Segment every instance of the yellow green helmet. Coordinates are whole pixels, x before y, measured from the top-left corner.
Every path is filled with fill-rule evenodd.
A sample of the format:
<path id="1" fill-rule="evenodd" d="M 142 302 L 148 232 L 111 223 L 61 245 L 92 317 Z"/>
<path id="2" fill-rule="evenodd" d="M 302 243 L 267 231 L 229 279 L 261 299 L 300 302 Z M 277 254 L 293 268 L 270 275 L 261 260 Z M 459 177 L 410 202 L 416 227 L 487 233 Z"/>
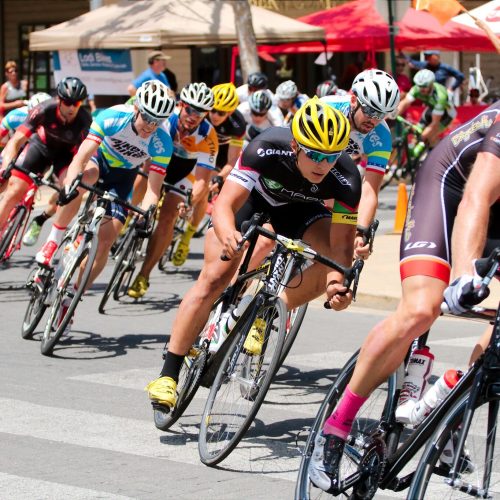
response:
<path id="1" fill-rule="evenodd" d="M 218 84 L 212 88 L 215 100 L 213 108 L 218 111 L 232 112 L 236 109 L 239 103 L 239 99 L 236 90 L 236 88 L 233 83 L 225 83 L 223 84 Z"/>
<path id="2" fill-rule="evenodd" d="M 321 101 L 315 96 L 305 102 L 295 114 L 292 123 L 292 132 L 293 136 L 298 143 L 306 148 L 321 151 L 334 152 L 341 151 L 347 147 L 349 141 L 350 125 L 347 117 L 340 111 Z"/>

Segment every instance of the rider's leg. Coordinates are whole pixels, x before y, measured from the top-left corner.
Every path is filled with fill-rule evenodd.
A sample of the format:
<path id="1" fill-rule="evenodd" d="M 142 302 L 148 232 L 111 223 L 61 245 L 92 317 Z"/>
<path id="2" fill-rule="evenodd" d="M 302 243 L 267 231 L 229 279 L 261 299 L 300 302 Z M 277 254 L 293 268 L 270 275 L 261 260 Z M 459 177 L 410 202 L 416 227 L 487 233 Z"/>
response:
<path id="1" fill-rule="evenodd" d="M 440 313 L 440 308 L 446 283 L 439 279 L 429 276 L 415 275 L 407 278 L 402 282 L 403 296 L 395 312 L 376 325 L 369 333 L 361 348 L 360 354 L 352 377 L 348 386 L 350 393 L 353 397 L 342 399 L 334 413 L 327 421 L 326 431 L 344 437 L 349 433 L 352 422 L 363 401 L 369 396 L 371 392 L 392 374 L 403 361 L 406 353 L 412 341 L 430 328 Z"/>
<path id="2" fill-rule="evenodd" d="M 488 346 L 490 341 L 491 336 L 493 332 L 493 326 L 488 326 L 474 347 L 469 360 L 469 366 L 471 366 L 484 352 Z"/>
<path id="3" fill-rule="evenodd" d="M 170 244 L 173 236 L 175 222 L 178 214 L 177 205 L 183 199 L 179 196 L 172 193 L 166 193 L 162 206 L 160 210 L 158 223 L 149 241 L 144 261 L 139 274 L 149 280 L 150 273 L 163 255 Z"/>
<path id="4" fill-rule="evenodd" d="M 7 187 L 0 200 L 0 228 L 2 228 L 8 219 L 10 212 L 23 198 L 31 183 L 27 178 L 23 178 L 12 175 L 8 180 Z"/>

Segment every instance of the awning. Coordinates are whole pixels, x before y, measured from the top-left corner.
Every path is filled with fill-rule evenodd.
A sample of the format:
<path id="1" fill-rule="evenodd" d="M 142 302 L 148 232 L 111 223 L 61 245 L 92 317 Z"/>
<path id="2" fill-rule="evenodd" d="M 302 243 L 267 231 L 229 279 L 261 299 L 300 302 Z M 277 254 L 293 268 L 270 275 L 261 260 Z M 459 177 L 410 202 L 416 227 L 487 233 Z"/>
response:
<path id="1" fill-rule="evenodd" d="M 105 48 L 109 49 L 202 46 L 225 44 L 234 45 L 238 43 L 233 8 L 229 0 L 163 0 L 123 2 L 102 7 L 65 22 L 44 30 L 32 32 L 30 36 L 30 51 L 68 50 L 86 48 Z M 252 6 L 253 26 L 258 43 L 275 43 L 317 40 L 324 38 L 324 30 L 262 8 Z"/>

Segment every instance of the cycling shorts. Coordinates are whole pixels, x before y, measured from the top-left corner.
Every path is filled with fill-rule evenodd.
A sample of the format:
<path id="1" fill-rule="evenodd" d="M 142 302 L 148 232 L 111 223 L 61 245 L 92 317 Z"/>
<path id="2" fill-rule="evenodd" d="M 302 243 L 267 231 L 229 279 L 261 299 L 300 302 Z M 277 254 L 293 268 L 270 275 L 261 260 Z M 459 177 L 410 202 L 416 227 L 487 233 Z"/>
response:
<path id="1" fill-rule="evenodd" d="M 331 219 L 331 213 L 321 202 L 292 202 L 276 206 L 269 204 L 256 190 L 252 190 L 247 200 L 240 210 L 236 213 L 236 227 L 239 231 L 243 222 L 250 219 L 256 213 L 265 213 L 269 215 L 271 224 L 277 233 L 291 238 L 301 238 L 308 228 L 316 221 L 325 218 Z"/>
<path id="2" fill-rule="evenodd" d="M 110 167 L 102 155 L 99 149 L 90 160 L 97 165 L 99 169 L 99 175 L 101 182 L 99 187 L 114 194 L 124 201 L 129 201 L 131 197 L 136 176 L 139 168 L 132 169 L 124 168 Z M 124 225 L 128 211 L 125 207 L 115 202 L 112 202 L 107 204 L 106 213 L 109 217 L 119 220 Z"/>
<path id="3" fill-rule="evenodd" d="M 430 124 L 433 116 L 432 109 L 428 107 L 426 107 L 423 113 L 419 122 L 419 125 L 424 128 Z M 440 129 L 442 130 L 446 128 L 452 121 L 454 117 L 449 114 L 446 109 L 440 119 Z"/>
<path id="4" fill-rule="evenodd" d="M 61 149 L 54 151 L 47 147 L 37 136 L 33 136 L 19 156 L 16 164 L 36 174 L 41 175 L 53 164 L 54 169 L 54 173 L 58 178 L 64 170 L 68 167 L 72 160 L 73 156 L 73 152 L 69 150 Z M 13 170 L 12 175 L 23 180 L 31 185 L 32 181 L 27 175 L 17 170 Z"/>

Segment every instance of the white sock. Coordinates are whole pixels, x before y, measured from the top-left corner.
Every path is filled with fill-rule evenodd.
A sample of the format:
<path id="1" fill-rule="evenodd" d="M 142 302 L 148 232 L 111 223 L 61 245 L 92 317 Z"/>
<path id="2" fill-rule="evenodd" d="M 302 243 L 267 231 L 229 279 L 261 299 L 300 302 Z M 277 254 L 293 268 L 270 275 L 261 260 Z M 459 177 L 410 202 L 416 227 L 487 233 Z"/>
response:
<path id="1" fill-rule="evenodd" d="M 66 229 L 66 227 L 60 227 L 55 224 L 53 224 L 49 235 L 47 239 L 47 241 L 53 241 L 57 243 L 58 246 L 61 242 L 63 237 Z"/>

